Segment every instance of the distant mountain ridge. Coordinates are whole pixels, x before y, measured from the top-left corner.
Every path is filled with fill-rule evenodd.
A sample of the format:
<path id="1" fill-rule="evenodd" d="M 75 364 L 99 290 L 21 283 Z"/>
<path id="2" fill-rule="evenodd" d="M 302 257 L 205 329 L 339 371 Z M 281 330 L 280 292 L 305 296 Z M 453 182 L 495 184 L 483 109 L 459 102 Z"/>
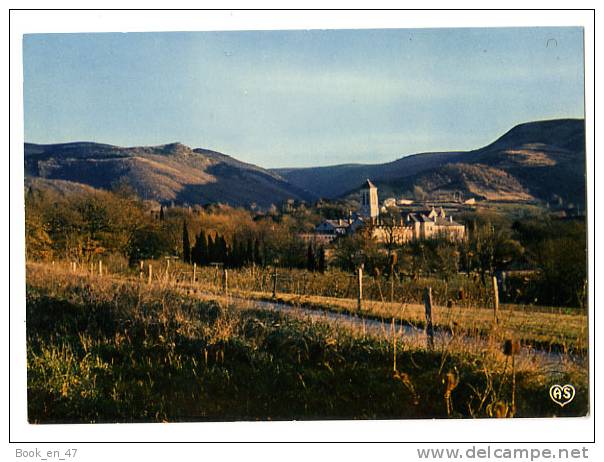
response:
<path id="1" fill-rule="evenodd" d="M 273 170 L 291 183 L 325 198 L 335 198 L 345 196 L 355 190 L 366 178 L 370 178 L 381 190 L 380 196 L 409 194 L 417 186 L 429 194 L 443 194 L 460 192 L 466 197 L 482 197 L 492 200 L 522 201 L 539 199 L 547 201 L 557 198 L 577 204 L 585 204 L 585 128 L 583 119 L 558 119 L 554 120 L 531 122 L 517 125 L 492 143 L 482 148 L 470 151 L 439 152 L 410 155 L 388 163 L 371 165 L 351 164 L 323 167 Z"/>
<path id="2" fill-rule="evenodd" d="M 126 180 L 142 198 L 156 201 L 194 204 L 225 203 L 235 206 L 249 206 L 254 203 L 264 208 L 291 198 L 301 200 L 313 200 L 313 195 L 291 184 L 275 173 L 254 165 L 245 163 L 219 152 L 203 149 L 193 149 L 180 143 L 176 143 L 147 147 L 121 147 L 105 144 L 84 142 L 45 145 L 25 143 L 25 174 L 28 181 L 37 180 L 36 185 L 48 185 L 54 182 L 55 188 L 66 187 L 68 182 L 77 183 L 101 189 L 110 189 L 119 181 Z"/>
<path id="3" fill-rule="evenodd" d="M 585 205 L 585 127 L 582 119 L 559 119 L 519 124 L 487 146 L 476 150 L 414 154 L 387 163 L 370 165 L 348 164 L 325 167 L 282 169 L 267 169 L 240 161 L 225 154 L 207 149 L 193 149 L 180 143 L 139 147 L 122 147 L 99 143 L 81 142 L 42 145 L 25 142 L 25 165 L 26 183 L 72 192 L 83 191 L 90 187 L 108 189 L 121 180 L 126 180 L 142 198 L 165 203 L 193 204 L 226 203 L 235 206 L 249 206 L 254 203 L 263 209 L 290 199 L 312 201 L 320 197 L 329 198 L 345 197 L 355 191 L 369 177 L 380 189 L 380 197 L 408 195 L 419 189 L 429 195 L 452 195 L 459 192 L 465 197 L 481 197 L 486 199 L 507 201 L 556 200 Z"/>

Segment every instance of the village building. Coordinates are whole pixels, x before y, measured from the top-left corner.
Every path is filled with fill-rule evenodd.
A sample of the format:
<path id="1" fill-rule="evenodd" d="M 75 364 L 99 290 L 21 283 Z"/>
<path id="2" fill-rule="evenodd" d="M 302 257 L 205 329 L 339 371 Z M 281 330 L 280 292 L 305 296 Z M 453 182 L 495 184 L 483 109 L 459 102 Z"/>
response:
<path id="1" fill-rule="evenodd" d="M 352 234 L 362 227 L 368 227 L 373 238 L 380 242 L 402 244 L 414 240 L 442 238 L 454 241 L 463 240 L 465 236 L 465 226 L 454 221 L 452 216 L 448 216 L 442 207 L 437 211 L 433 206 L 430 210 L 407 212 L 399 211 L 396 216 L 380 217 L 377 187 L 367 178 L 360 190 L 360 204 L 358 212 L 347 219 L 331 220 L 325 220 L 316 226 L 314 234 L 306 235 L 305 240 L 313 239 L 318 242 L 327 243 L 331 242 L 338 237 Z"/>
<path id="2" fill-rule="evenodd" d="M 327 234 L 337 236 L 345 235 L 351 223 L 350 218 L 347 220 L 339 219 L 335 220 L 331 219 L 325 220 L 315 227 L 315 232 L 318 234 Z"/>

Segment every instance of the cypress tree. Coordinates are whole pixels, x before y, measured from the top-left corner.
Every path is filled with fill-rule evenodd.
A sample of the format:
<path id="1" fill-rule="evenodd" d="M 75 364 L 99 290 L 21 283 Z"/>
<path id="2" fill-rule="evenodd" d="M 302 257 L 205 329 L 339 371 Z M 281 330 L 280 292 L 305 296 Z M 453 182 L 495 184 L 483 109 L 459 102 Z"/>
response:
<path id="1" fill-rule="evenodd" d="M 243 246 L 241 241 L 234 234 L 231 249 L 231 254 L 230 259 L 232 267 L 238 268 L 243 266 Z"/>
<path id="2" fill-rule="evenodd" d="M 216 238 L 214 237 L 210 234 L 208 234 L 207 241 L 207 248 L 206 255 L 208 263 L 212 263 L 217 262 L 216 255 Z"/>
<path id="3" fill-rule="evenodd" d="M 207 245 L 205 233 L 201 230 L 197 236 L 195 244 L 192 251 L 192 257 L 193 261 L 199 265 L 203 265 L 207 260 Z"/>
<path id="4" fill-rule="evenodd" d="M 187 223 L 186 221 L 183 221 L 183 233 L 182 237 L 183 251 L 183 261 L 187 263 L 191 263 L 191 249 L 188 230 Z M 161 216 L 161 208 L 160 210 L 160 218 Z"/>
<path id="5" fill-rule="evenodd" d="M 236 238 L 234 235 L 230 246 L 227 246 L 228 252 L 228 265 L 233 268 L 236 267 L 237 251 L 237 243 Z"/>
<path id="6" fill-rule="evenodd" d="M 228 247 L 225 239 L 224 236 L 220 235 L 218 236 L 217 237 L 217 251 L 218 261 L 220 262 L 227 263 L 228 259 Z"/>
<path id="7" fill-rule="evenodd" d="M 316 269 L 316 262 L 314 250 L 312 244 L 313 243 L 309 243 L 307 251 L 307 269 L 310 271 L 315 271 Z"/>
<path id="8" fill-rule="evenodd" d="M 244 263 L 246 264 L 257 263 L 254 259 L 254 246 L 253 242 L 251 238 L 248 238 L 247 243 L 246 250 L 245 248 Z"/>
<path id="9" fill-rule="evenodd" d="M 241 240 L 237 240 L 235 244 L 235 240 L 234 240 L 233 244 L 233 248 L 234 256 L 233 254 L 234 266 L 237 267 L 242 267 L 244 263 L 244 246 L 242 241 Z"/>
<path id="10" fill-rule="evenodd" d="M 325 250 L 323 246 L 322 245 L 319 249 L 318 260 L 317 267 L 318 265 L 318 270 L 322 273 L 324 273 L 326 269 Z"/>
<path id="11" fill-rule="evenodd" d="M 160 207 L 159 215 L 159 219 L 160 221 L 164 221 L 164 209 L 162 204 Z"/>
<path id="12" fill-rule="evenodd" d="M 263 266 L 262 257 L 259 240 L 257 238 L 254 242 L 253 255 L 252 261 L 256 264 L 259 265 Z"/>
<path id="13" fill-rule="evenodd" d="M 206 264 L 209 260 L 209 255 L 208 251 L 209 247 L 209 241 L 208 243 L 209 236 L 204 233 L 200 233 L 200 257 L 199 255 L 200 260 L 200 264 L 202 265 Z M 203 236 L 203 242 L 201 239 Z"/>

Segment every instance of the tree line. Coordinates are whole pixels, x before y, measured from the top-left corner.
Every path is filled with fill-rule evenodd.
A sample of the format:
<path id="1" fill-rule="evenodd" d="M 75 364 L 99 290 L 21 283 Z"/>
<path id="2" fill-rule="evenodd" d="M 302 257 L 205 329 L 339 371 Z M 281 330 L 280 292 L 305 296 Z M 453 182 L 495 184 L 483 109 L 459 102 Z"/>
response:
<path id="1" fill-rule="evenodd" d="M 264 215 L 241 209 L 218 205 L 202 207 L 162 207 L 142 201 L 126 187 L 120 186 L 113 191 L 85 190 L 76 194 L 63 194 L 50 189 L 28 188 L 25 195 L 26 255 L 31 260 L 69 259 L 86 262 L 112 255 L 123 255 L 133 266 L 142 260 L 171 256 L 202 265 L 221 263 L 234 268 L 250 265 L 268 265 L 324 271 L 331 265 L 351 272 L 363 263 L 368 274 L 388 275 L 393 272 L 400 276 L 419 277 L 430 275 L 448 279 L 461 273 L 477 275 L 479 283 L 484 285 L 491 275 L 504 271 L 526 271 L 524 275 L 509 280 L 511 301 L 556 305 L 586 306 L 586 220 L 556 220 L 545 215 L 511 219 L 501 215 L 482 215 L 477 213 L 456 217 L 466 224 L 467 238 L 458 242 L 436 239 L 391 246 L 376 242 L 362 231 L 339 239 L 329 246 L 329 260 L 324 247 L 299 239 L 299 233 L 311 231 L 321 217 L 312 207 L 292 214 Z M 396 254 L 396 264 L 392 265 L 392 255 Z"/>
<path id="2" fill-rule="evenodd" d="M 211 233 L 202 229 L 197 234 L 192 246 L 188 223 L 185 219 L 183 223 L 182 238 L 182 260 L 187 263 L 194 263 L 201 266 L 219 263 L 232 268 L 238 268 L 251 265 L 264 266 L 268 264 L 279 264 L 279 258 L 268 262 L 263 244 L 259 239 L 250 237 L 245 238 L 239 237 L 236 233 L 229 241 L 222 235 L 217 232 Z M 302 267 L 312 271 L 325 271 L 326 266 L 325 250 L 323 246 L 319 246 L 309 243 L 307 249 L 305 263 L 300 258 L 296 267 Z"/>

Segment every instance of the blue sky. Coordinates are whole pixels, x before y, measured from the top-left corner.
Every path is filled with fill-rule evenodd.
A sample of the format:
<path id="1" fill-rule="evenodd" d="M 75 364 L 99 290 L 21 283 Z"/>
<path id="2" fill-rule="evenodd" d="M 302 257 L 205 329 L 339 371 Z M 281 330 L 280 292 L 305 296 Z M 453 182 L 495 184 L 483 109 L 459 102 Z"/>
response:
<path id="1" fill-rule="evenodd" d="M 503 28 L 495 29 L 423 29 L 207 32 L 72 34 L 36 34 L 23 36 L 25 141 L 40 143 L 95 141 L 124 146 L 153 145 L 179 141 L 190 146 L 213 149 L 265 167 L 282 167 L 385 162 L 418 152 L 474 149 L 490 142 L 518 123 L 552 118 L 583 117 L 583 32 L 581 28 Z"/>

